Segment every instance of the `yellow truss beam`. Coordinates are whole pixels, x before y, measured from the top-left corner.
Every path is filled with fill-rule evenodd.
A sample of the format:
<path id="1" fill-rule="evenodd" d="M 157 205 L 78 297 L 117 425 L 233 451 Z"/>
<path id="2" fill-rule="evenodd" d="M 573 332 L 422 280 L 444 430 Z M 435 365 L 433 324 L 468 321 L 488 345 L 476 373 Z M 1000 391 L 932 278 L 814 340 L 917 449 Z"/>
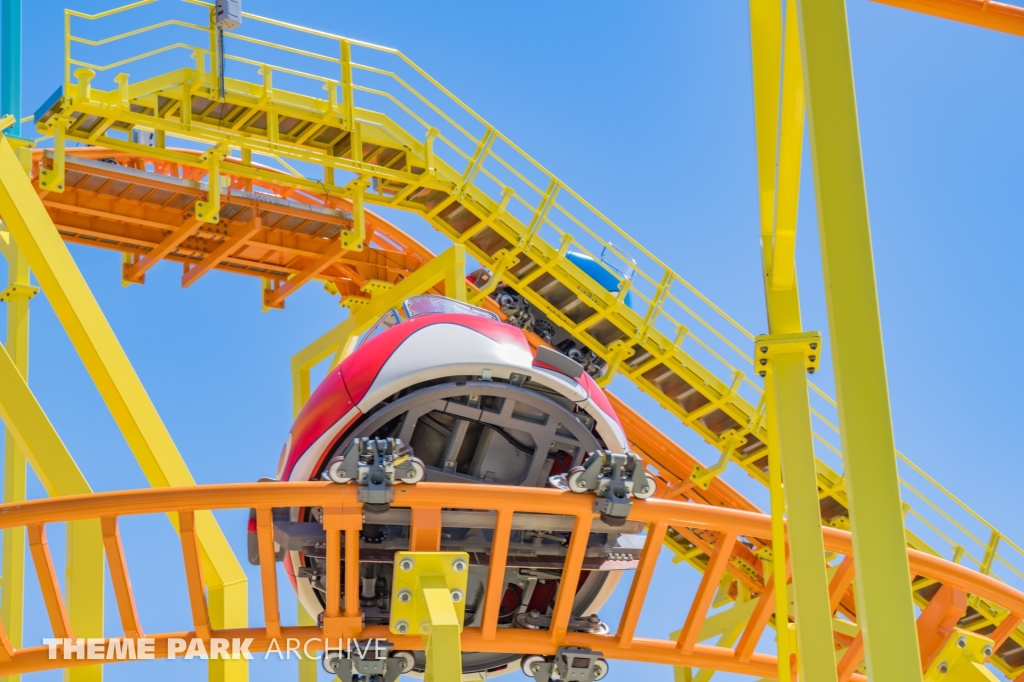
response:
<path id="1" fill-rule="evenodd" d="M 922 679 L 919 659 L 907 653 L 918 650 L 904 526 L 879 315 L 846 15 L 845 0 L 800 0 L 797 5 L 805 72 L 812 157 L 816 189 L 818 217 L 839 416 L 856 565 L 857 612 L 863 635 L 868 676 L 875 682 L 911 682 Z"/>
<path id="2" fill-rule="evenodd" d="M 25 174 L 7 137 L 0 137 L 0 214 L 14 239 L 23 251 L 41 286 L 151 485 L 158 487 L 195 485 L 194 480 L 172 439 L 71 255 Z M 212 514 L 208 512 L 195 516 L 210 599 L 211 620 L 215 628 L 246 627 L 248 618 L 246 576 Z M 216 661 L 209 662 L 211 680 L 247 680 L 246 661 Z"/>

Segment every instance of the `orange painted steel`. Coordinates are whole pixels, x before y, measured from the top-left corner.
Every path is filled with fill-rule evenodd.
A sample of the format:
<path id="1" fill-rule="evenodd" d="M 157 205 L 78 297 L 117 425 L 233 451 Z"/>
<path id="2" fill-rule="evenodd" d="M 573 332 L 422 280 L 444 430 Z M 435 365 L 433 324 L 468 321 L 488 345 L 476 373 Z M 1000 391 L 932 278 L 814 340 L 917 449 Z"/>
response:
<path id="1" fill-rule="evenodd" d="M 463 631 L 462 650 L 552 655 L 559 646 L 580 646 L 602 651 L 607 658 L 684 666 L 775 678 L 775 657 L 745 650 L 743 639 L 736 649 L 697 643 L 686 633 L 677 641 L 635 637 L 636 604 L 646 590 L 664 531 L 687 528 L 719 537 L 707 575 L 717 584 L 730 545 L 771 536 L 771 518 L 761 513 L 658 499 L 635 501 L 629 519 L 650 525 L 642 558 L 618 633 L 606 635 L 567 632 L 568 606 L 582 565 L 583 551 L 594 515 L 593 496 L 549 489 L 528 489 L 481 485 L 419 483 L 414 486 L 396 486 L 394 506 L 422 510 L 446 509 L 455 499 L 461 510 L 496 511 L 499 533 L 508 535 L 514 513 L 542 513 L 573 517 L 575 523 L 562 579 L 565 588 L 558 598 L 550 631 L 497 628 L 498 608 L 485 608 L 484 625 Z M 125 515 L 177 513 L 180 522 L 183 553 L 196 633 L 154 633 L 156 657 L 166 657 L 169 637 L 252 637 L 254 654 L 268 649 L 274 636 L 321 639 L 315 648 L 323 648 L 322 637 L 386 637 L 399 649 L 422 650 L 422 637 L 392 635 L 384 626 L 362 627 L 358 600 L 346 600 L 345 616 L 341 618 L 340 589 L 333 589 L 327 613 L 337 620 L 334 628 L 282 627 L 273 597 L 267 600 L 264 627 L 218 631 L 210 629 L 192 522 L 196 510 L 247 509 L 257 499 L 257 533 L 261 536 L 264 559 L 269 553 L 271 509 L 285 507 L 322 507 L 327 527 L 327 554 L 337 559 L 327 565 L 337 586 L 341 580 L 342 532 L 351 533 L 344 544 L 349 566 L 363 516 L 357 486 L 309 482 L 220 485 L 116 492 L 24 502 L 0 507 L 0 528 L 27 526 L 44 593 L 53 590 L 47 601 L 56 632 L 68 629 L 61 595 L 45 545 L 45 524 L 85 519 L 104 519 L 110 538 L 114 520 Z M 977 595 L 1017 614 L 1024 613 L 1024 593 L 998 581 L 941 558 L 908 549 L 912 575 L 939 583 L 953 592 Z M 90 663 L 86 661 L 48 659 L 47 647 L 31 647 L 12 651 L 7 661 L 0 646 L 0 675 L 30 672 Z M 822 530 L 827 550 L 847 557 L 853 549 L 849 532 L 827 528 Z M 844 679 L 863 680 L 849 659 L 857 656 L 856 639 L 845 660 Z M 697 599 L 688 621 L 697 622 L 705 617 L 708 599 Z M 772 580 L 760 587 L 760 603 L 771 604 Z M 276 570 L 261 569 L 261 580 L 275 582 Z M 131 591 L 125 566 L 123 586 Z M 949 619 L 936 619 L 944 628 Z"/>
<path id="2" fill-rule="evenodd" d="M 206 172 L 196 151 L 176 150 L 196 156 L 195 168 L 96 147 L 68 149 L 66 163 L 66 189 L 61 193 L 51 193 L 38 186 L 39 171 L 51 162 L 48 150 L 36 150 L 33 159 L 33 180 L 42 201 L 65 241 L 122 252 L 132 260 L 124 265 L 124 280 L 142 284 L 147 271 L 164 260 L 183 264 L 182 285 L 188 287 L 214 269 L 268 279 L 275 286 L 268 305 L 279 308 L 300 284 L 315 279 L 334 285 L 343 296 L 370 300 L 362 288 L 371 279 L 395 283 L 433 258 L 432 253 L 401 230 L 372 212 L 366 211 L 366 236 L 363 251 L 346 251 L 340 248 L 340 232 L 352 228 L 351 203 L 348 199 L 240 177 L 230 172 L 242 162 L 228 157 L 220 167 L 230 186 L 223 195 L 220 224 L 212 225 L 194 220 L 194 203 L 207 197 L 206 185 L 197 182 Z"/>
<path id="3" fill-rule="evenodd" d="M 53 564 L 46 537 L 45 528 L 37 523 L 27 527 L 28 542 L 35 567 L 39 584 L 54 636 L 58 638 L 69 638 L 74 636 L 65 604 Z"/>
<path id="4" fill-rule="evenodd" d="M 1024 8 L 1012 5 L 984 0 L 874 0 L 875 2 L 976 26 L 1024 37 Z"/>
<path id="5" fill-rule="evenodd" d="M 116 517 L 106 517 L 101 519 L 102 535 L 121 623 L 126 637 L 133 638 L 143 637 L 143 632 L 138 615 L 133 593 L 130 584 L 118 526 L 118 521 Z"/>
<path id="6" fill-rule="evenodd" d="M 686 620 L 677 641 L 678 649 L 685 654 L 693 653 L 698 637 L 718 586 L 727 568 L 737 537 L 736 532 L 722 531 L 710 556 L 707 568 L 704 572 Z"/>

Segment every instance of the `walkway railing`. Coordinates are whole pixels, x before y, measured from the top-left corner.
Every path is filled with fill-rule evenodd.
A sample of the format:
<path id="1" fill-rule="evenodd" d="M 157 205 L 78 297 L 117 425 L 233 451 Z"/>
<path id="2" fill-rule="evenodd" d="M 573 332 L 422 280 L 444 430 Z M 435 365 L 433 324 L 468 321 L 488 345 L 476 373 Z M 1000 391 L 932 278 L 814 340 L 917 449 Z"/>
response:
<path id="1" fill-rule="evenodd" d="M 633 310 L 617 312 L 635 319 L 637 339 L 659 336 L 667 349 L 708 370 L 732 405 L 746 416 L 744 427 L 756 432 L 763 420 L 762 389 L 753 378 L 750 352 L 753 335 L 655 255 L 399 51 L 246 13 L 241 30 L 225 33 L 227 96 L 252 97 L 255 87 L 268 102 L 277 99 L 296 107 L 315 100 L 317 116 L 335 117 L 346 127 L 360 126 L 399 143 L 414 140 L 435 157 L 452 185 L 450 202 L 469 196 L 488 200 L 528 229 L 525 240 L 541 243 L 559 259 L 569 250 L 589 255 L 630 290 Z M 86 68 L 106 77 L 129 98 L 129 76 L 114 73 L 128 64 L 154 80 L 181 66 L 180 53 L 188 53 L 195 80 L 188 87 L 213 91 L 218 78 L 214 33 L 208 16 L 195 17 L 196 8 L 209 14 L 211 6 L 198 0 L 179 6 L 194 13 L 183 19 L 163 19 L 113 36 L 103 36 L 101 19 L 130 10 L 144 11 L 154 0 L 145 0 L 96 15 L 67 11 L 65 93 L 74 93 L 81 83 L 73 80 L 73 69 Z M 997 529 L 900 453 L 908 525 L 914 546 L 976 567 L 979 571 L 1024 586 L 1024 552 Z M 830 496 L 845 505 L 837 419 L 832 398 L 811 384 L 823 498 Z M 321 172 L 300 149 L 303 139 L 253 152 L 308 178 Z M 664 406 L 679 413 L 680 408 L 671 399 L 645 384 L 639 371 L 628 375 Z M 732 459 L 760 481 L 765 477 L 752 457 Z M 411 187 L 393 198 L 379 201 L 401 207 Z M 184 132 L 176 134 L 188 144 L 208 144 Z M 98 51 L 103 60 L 81 56 L 85 50 Z M 73 30 L 80 26 L 95 37 L 84 37 Z M 713 444 L 725 451 L 729 446 L 726 438 Z"/>

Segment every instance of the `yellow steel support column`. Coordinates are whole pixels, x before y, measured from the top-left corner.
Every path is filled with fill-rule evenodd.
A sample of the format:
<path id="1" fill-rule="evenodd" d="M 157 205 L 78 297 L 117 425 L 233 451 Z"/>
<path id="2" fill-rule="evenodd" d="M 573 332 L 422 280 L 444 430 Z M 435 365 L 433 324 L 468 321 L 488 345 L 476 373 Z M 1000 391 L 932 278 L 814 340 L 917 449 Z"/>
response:
<path id="1" fill-rule="evenodd" d="M 425 682 L 461 682 L 462 675 L 460 635 L 464 621 L 469 560 L 466 552 L 411 552 L 396 552 L 394 565 L 390 627 L 391 632 L 401 635 L 422 635 L 425 641 L 426 666 L 424 676 Z"/>
<path id="2" fill-rule="evenodd" d="M 773 425 L 777 429 L 786 506 L 797 630 L 799 674 L 802 682 L 837 681 L 828 580 L 825 561 L 806 376 L 808 367 L 816 367 L 820 348 L 820 335 L 815 333 L 758 336 L 755 357 L 760 366 L 773 376 L 768 400 L 775 405 Z M 776 573 L 776 598 L 786 598 L 786 590 L 781 587 L 782 573 Z M 789 634 L 777 623 L 779 639 Z M 760 365 L 762 359 L 768 360 L 766 365 Z"/>
<path id="3" fill-rule="evenodd" d="M 431 581 L 425 580 L 422 592 L 430 626 L 425 635 L 426 643 L 425 651 L 426 665 L 424 676 L 425 682 L 461 682 L 462 675 L 460 639 L 461 624 L 452 602 L 452 595 L 443 580 L 435 579 Z"/>
<path id="4" fill-rule="evenodd" d="M 91 489 L 29 388 L 11 356 L 0 345 L 0 416 L 6 427 L 7 435 L 31 464 L 49 496 L 90 494 Z M 103 633 L 104 552 L 100 523 L 97 519 L 69 523 L 67 538 L 66 601 L 73 631 L 77 637 L 101 637 Z M 97 682 L 102 679 L 102 669 L 99 665 L 68 670 L 71 682 Z M 20 601 L 21 593 L 15 595 Z"/>
<path id="5" fill-rule="evenodd" d="M 762 264 L 770 335 L 756 339 L 756 367 L 765 379 L 766 416 L 769 424 L 770 473 L 776 589 L 776 626 L 778 633 L 780 679 L 789 679 L 788 597 L 785 589 L 786 557 L 782 549 L 782 511 L 787 512 L 795 603 L 800 680 L 818 682 L 838 679 L 831 630 L 831 617 L 806 379 L 806 357 L 813 356 L 812 367 L 820 353 L 820 335 L 803 335 L 795 266 L 795 245 L 804 113 L 804 88 L 795 0 L 783 2 L 776 0 L 751 0 L 752 45 L 761 217 Z"/>
<path id="6" fill-rule="evenodd" d="M 7 332 L 6 347 L 16 371 L 23 377 L 28 377 L 28 363 L 29 300 L 37 290 L 30 286 L 28 262 L 5 231 L 0 238 L 7 238 L 0 242 L 8 266 L 8 286 L 0 295 L 7 304 Z M 2 564 L 0 571 L 0 616 L 9 639 L 15 648 L 22 647 L 25 537 L 24 528 L 8 528 L 3 531 Z M 4 504 L 25 500 L 26 490 L 26 462 L 24 453 L 19 449 L 11 431 L 7 429 L 5 433 L 4 462 Z M 20 682 L 20 674 L 3 678 L 8 682 Z"/>
<path id="7" fill-rule="evenodd" d="M 7 346 L 3 353 L 0 386 L 6 393 L 5 402 L 29 413 L 23 422 L 32 439 L 33 466 L 50 496 L 89 493 L 90 489 L 27 387 L 29 313 L 28 302 L 39 290 L 30 283 L 28 262 L 6 229 L 0 235 L 0 249 L 8 263 L 8 286 L 0 294 L 0 299 L 8 304 Z M 88 521 L 70 523 L 67 535 L 67 603 L 73 630 L 85 637 L 102 637 L 104 568 L 103 548 L 97 524 Z M 25 536 L 23 529 L 5 529 L 3 537 L 3 563 L 0 575 L 0 611 L 12 645 L 18 647 L 22 646 Z M 19 443 L 21 428 L 10 419 L 5 433 L 4 502 L 24 501 L 26 493 L 26 455 Z M 68 672 L 71 682 L 94 682 L 102 679 L 102 667 L 90 666 Z M 16 152 L 25 172 L 31 168 L 31 151 L 29 142 L 18 139 Z M 8 682 L 21 680 L 20 674 L 7 677 Z M 50 472 L 59 477 L 55 486 Z"/>
<path id="8" fill-rule="evenodd" d="M 856 566 L 856 597 L 868 675 L 873 682 L 910 682 L 922 680 L 911 588 L 876 289 L 845 6 L 844 0 L 798 0 L 799 24 L 805 65 L 811 146 L 817 197 L 818 217 L 844 460 Z"/>
<path id="9" fill-rule="evenodd" d="M 786 589 L 781 588 L 782 583 L 789 574 L 787 564 L 785 516 L 786 506 L 782 472 L 781 451 L 778 434 L 776 393 L 774 386 L 775 378 L 774 373 L 766 376 L 764 381 L 766 420 L 768 425 L 769 485 L 772 524 L 773 574 L 776 578 L 774 595 L 775 607 L 775 625 L 777 633 L 777 671 L 779 680 L 787 682 L 792 680 L 790 658 L 793 653 L 789 630 L 789 601 Z"/>
<path id="10" fill-rule="evenodd" d="M 194 485 L 194 480 L 87 284 L 30 183 L 24 174 L 6 137 L 0 137 L 0 217 L 5 221 L 12 236 L 24 253 L 41 286 L 151 485 L 159 487 Z M 246 576 L 211 512 L 197 512 L 196 518 L 197 533 L 202 551 L 212 624 L 216 629 L 247 627 Z M 231 661 L 210 660 L 210 675 L 212 680 L 245 680 L 248 669 L 245 660 Z"/>

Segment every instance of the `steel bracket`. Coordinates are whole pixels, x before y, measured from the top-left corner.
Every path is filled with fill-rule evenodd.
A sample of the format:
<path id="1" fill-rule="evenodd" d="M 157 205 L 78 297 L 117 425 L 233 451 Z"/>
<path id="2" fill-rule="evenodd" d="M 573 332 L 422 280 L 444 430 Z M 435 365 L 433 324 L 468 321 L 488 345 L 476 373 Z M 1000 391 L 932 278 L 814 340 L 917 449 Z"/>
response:
<path id="1" fill-rule="evenodd" d="M 762 335 L 755 338 L 755 369 L 762 378 L 772 371 L 773 361 L 774 356 L 783 353 L 799 352 L 804 354 L 806 371 L 811 374 L 817 371 L 820 365 L 820 356 L 822 341 L 820 332 L 811 331 L 787 334 Z"/>
<path id="2" fill-rule="evenodd" d="M 465 552 L 397 552 L 395 556 L 390 627 L 391 632 L 401 635 L 422 635 L 425 641 L 426 667 L 424 678 L 427 682 L 461 682 L 462 672 L 460 635 L 464 623 L 469 567 L 469 555 Z"/>
<path id="3" fill-rule="evenodd" d="M 31 299 L 40 292 L 40 287 L 18 283 L 13 283 L 0 292 L 0 301 L 8 301 L 19 297 L 27 299 Z"/>
<path id="4" fill-rule="evenodd" d="M 945 643 L 925 673 L 923 682 L 996 682 L 997 678 L 983 665 L 993 652 L 992 640 L 981 635 L 965 630 L 954 628 Z"/>
<path id="5" fill-rule="evenodd" d="M 217 224 L 220 218 L 221 198 L 221 184 L 220 165 L 222 160 L 228 155 L 228 151 L 223 144 L 219 144 L 205 151 L 199 158 L 207 163 L 208 171 L 208 201 L 196 201 L 195 215 L 197 219 L 205 223 Z"/>

